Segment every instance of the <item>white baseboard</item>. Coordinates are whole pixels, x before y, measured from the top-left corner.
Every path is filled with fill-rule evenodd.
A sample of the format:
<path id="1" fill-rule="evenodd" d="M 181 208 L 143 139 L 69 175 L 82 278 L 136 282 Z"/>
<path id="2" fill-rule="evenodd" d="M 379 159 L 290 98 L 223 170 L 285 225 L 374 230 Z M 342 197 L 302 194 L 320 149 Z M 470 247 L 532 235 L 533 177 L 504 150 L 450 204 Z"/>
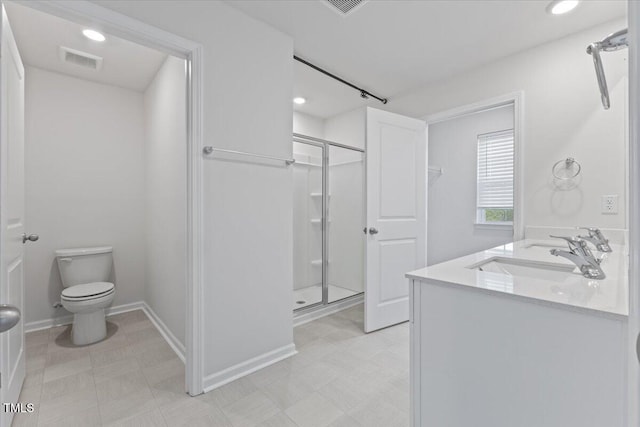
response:
<path id="1" fill-rule="evenodd" d="M 204 393 L 208 392 L 221 386 L 285 359 L 298 353 L 293 343 L 263 354 L 208 376 L 204 380 Z"/>
<path id="2" fill-rule="evenodd" d="M 146 302 L 143 302 L 143 306 L 142 309 L 149 318 L 156 328 L 167 342 L 179 358 L 185 363 L 185 358 L 186 350 L 184 344 L 180 342 L 164 323 L 161 320 Z"/>
<path id="3" fill-rule="evenodd" d="M 184 346 L 167 327 L 160 319 L 154 311 L 143 301 L 109 307 L 104 311 L 107 317 L 136 310 L 142 310 L 150 320 L 176 354 L 184 364 L 186 351 Z M 27 333 L 54 327 L 68 325 L 73 323 L 73 314 L 32 322 L 25 324 L 25 333 Z"/>
<path id="4" fill-rule="evenodd" d="M 362 303 L 364 302 L 364 293 L 344 300 L 335 302 L 328 305 L 324 306 L 300 313 L 295 313 L 293 321 L 293 326 L 295 327 L 338 312 Z"/>
<path id="5" fill-rule="evenodd" d="M 60 326 L 68 325 L 73 323 L 73 314 L 38 321 L 30 322 L 25 324 L 24 329 L 25 333 L 27 333 L 50 328 Z M 141 301 L 137 302 L 125 304 L 109 307 L 105 310 L 106 317 L 119 314 L 144 308 L 145 303 Z"/>

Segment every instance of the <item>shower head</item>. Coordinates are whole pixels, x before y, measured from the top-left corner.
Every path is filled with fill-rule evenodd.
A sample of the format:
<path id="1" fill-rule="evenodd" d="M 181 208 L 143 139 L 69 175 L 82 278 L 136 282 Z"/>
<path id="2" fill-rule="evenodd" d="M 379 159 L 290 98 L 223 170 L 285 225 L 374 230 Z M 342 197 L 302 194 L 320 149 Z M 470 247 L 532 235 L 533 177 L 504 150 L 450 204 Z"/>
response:
<path id="1" fill-rule="evenodd" d="M 609 35 L 601 41 L 592 43 L 587 47 L 586 52 L 592 56 L 596 73 L 597 79 L 601 94 L 601 98 L 604 109 L 609 109 L 610 103 L 609 94 L 601 58 L 600 53 L 601 51 L 608 52 L 619 50 L 628 46 L 628 42 L 627 38 L 628 30 L 624 29 Z"/>

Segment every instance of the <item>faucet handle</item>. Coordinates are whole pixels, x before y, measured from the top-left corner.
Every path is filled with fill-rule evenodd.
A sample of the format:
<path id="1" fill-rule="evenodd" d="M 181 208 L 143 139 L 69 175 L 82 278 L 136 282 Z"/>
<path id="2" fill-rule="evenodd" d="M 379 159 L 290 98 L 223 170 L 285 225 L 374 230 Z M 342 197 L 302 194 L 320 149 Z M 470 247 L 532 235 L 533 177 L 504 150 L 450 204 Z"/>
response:
<path id="1" fill-rule="evenodd" d="M 588 231 L 590 236 L 598 235 L 602 235 L 601 231 L 596 227 L 576 227 L 577 229 L 584 230 Z"/>
<path id="2" fill-rule="evenodd" d="M 565 240 L 569 244 L 570 248 L 576 247 L 580 247 L 583 248 L 586 246 L 586 242 L 577 237 L 549 235 L 549 237 L 561 239 Z"/>
<path id="3" fill-rule="evenodd" d="M 579 255 L 583 257 L 592 257 L 592 254 L 587 245 L 587 242 L 583 240 L 579 237 L 572 237 L 549 235 L 553 238 L 558 238 L 567 241 L 569 248 L 571 253 Z"/>
<path id="4" fill-rule="evenodd" d="M 550 237 L 563 239 L 568 242 L 569 250 L 570 254 L 574 255 L 580 258 L 586 262 L 594 266 L 599 266 L 602 260 L 593 256 L 593 254 L 587 245 L 587 242 L 578 236 L 579 237 L 572 237 L 558 236 L 550 235 Z M 549 252 L 553 255 L 559 255 L 565 251 L 560 251 L 556 249 L 553 249 Z"/>
<path id="5" fill-rule="evenodd" d="M 592 227 L 579 227 L 589 232 L 589 236 L 587 237 L 578 236 L 578 238 L 582 238 L 589 241 L 594 244 L 597 250 L 603 252 L 612 252 L 611 246 L 609 245 L 609 241 L 598 228 Z"/>

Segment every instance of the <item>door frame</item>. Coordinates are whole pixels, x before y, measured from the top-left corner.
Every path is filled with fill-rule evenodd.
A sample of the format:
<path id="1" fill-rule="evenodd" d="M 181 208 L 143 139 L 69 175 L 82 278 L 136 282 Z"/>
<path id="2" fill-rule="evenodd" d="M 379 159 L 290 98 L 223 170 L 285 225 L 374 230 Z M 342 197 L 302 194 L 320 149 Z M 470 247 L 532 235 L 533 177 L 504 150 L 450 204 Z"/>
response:
<path id="1" fill-rule="evenodd" d="M 639 366 L 640 350 L 637 346 L 639 338 L 640 322 L 640 250 L 640 197 L 637 193 L 640 189 L 640 99 L 638 79 L 640 75 L 640 4 L 633 1 L 628 1 L 629 59 L 629 153 L 629 179 L 628 183 L 629 207 L 629 293 L 628 342 L 628 360 L 626 377 L 629 381 L 627 389 L 627 423 L 628 427 L 637 426 L 640 422 L 640 405 L 638 401 L 640 397 L 640 371 Z"/>
<path id="2" fill-rule="evenodd" d="M 430 125 L 440 122 L 462 117 L 468 115 L 491 109 L 513 104 L 514 108 L 514 146 L 515 150 L 514 167 L 514 209 L 513 232 L 514 240 L 520 240 L 524 238 L 524 202 L 523 175 L 525 138 L 524 127 L 524 91 L 517 91 L 439 112 L 421 117 L 427 122 L 427 151 L 428 149 L 428 129 Z"/>
<path id="3" fill-rule="evenodd" d="M 77 23 L 97 26 L 109 34 L 185 59 L 187 64 L 186 86 L 187 104 L 187 258 L 186 305 L 185 309 L 186 323 L 185 385 L 187 393 L 193 396 L 203 393 L 203 361 L 204 357 L 203 310 L 203 264 L 202 260 L 203 246 L 202 232 L 203 228 L 202 210 L 203 204 L 203 158 L 202 154 L 203 140 L 203 45 L 119 13 L 85 1 L 69 1 L 59 0 L 49 1 L 36 0 L 19 4 Z"/>

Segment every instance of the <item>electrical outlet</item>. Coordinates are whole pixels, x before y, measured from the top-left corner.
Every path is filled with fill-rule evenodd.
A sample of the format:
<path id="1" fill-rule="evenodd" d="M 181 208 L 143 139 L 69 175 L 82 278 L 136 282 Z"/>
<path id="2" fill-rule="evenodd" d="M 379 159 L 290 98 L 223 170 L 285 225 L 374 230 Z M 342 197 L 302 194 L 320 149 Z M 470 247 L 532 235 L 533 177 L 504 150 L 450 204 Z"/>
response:
<path id="1" fill-rule="evenodd" d="M 602 214 L 618 214 L 618 195 L 603 195 L 601 200 L 602 208 Z"/>

